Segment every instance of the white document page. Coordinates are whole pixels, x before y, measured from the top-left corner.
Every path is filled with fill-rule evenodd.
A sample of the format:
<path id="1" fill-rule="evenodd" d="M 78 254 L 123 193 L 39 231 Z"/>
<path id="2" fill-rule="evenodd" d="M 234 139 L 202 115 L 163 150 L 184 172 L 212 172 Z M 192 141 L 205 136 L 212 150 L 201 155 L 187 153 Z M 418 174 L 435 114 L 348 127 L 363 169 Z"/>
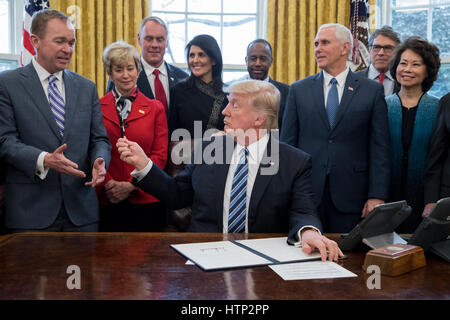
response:
<path id="1" fill-rule="evenodd" d="M 310 261 L 312 262 L 291 263 L 287 264 L 269 265 L 270 268 L 275 272 L 284 280 L 296 280 L 319 279 L 339 278 L 352 277 L 357 277 L 357 275 L 351 272 L 337 264 L 333 262 L 329 261 L 324 262 L 320 261 Z"/>
<path id="2" fill-rule="evenodd" d="M 276 238 L 253 239 L 245 240 L 241 240 L 235 241 L 261 253 L 267 256 L 280 262 L 300 261 L 307 260 L 320 259 L 320 252 L 314 252 L 310 254 L 305 254 L 301 248 L 290 245 L 287 244 L 287 237 L 278 237 Z"/>
<path id="3" fill-rule="evenodd" d="M 216 242 L 209 242 L 186 244 L 176 244 L 171 246 L 185 257 L 194 262 L 203 269 L 208 270 L 227 268 L 251 266 L 262 265 L 266 265 L 272 262 L 250 252 L 229 241 L 218 241 Z"/>

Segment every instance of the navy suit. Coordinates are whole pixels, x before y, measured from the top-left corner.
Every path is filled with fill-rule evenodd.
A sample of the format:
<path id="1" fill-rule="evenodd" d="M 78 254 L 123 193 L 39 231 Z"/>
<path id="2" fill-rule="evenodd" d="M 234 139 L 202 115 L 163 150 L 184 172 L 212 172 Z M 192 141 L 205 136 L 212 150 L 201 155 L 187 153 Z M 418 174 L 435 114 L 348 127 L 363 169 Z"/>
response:
<path id="1" fill-rule="evenodd" d="M 95 189 L 83 183 L 90 181 L 94 161 L 98 158 L 104 158 L 106 169 L 109 163 L 111 146 L 103 122 L 96 86 L 86 78 L 67 70 L 63 71 L 65 91 L 65 124 L 63 137 L 59 132 L 47 98 L 37 73 L 32 63 L 24 67 L 0 73 L 0 156 L 8 165 L 6 180 L 6 226 L 15 229 L 41 229 L 49 227 L 55 220 L 63 205 L 72 223 L 78 227 L 98 222 L 98 204 Z M 66 175 L 50 169 L 45 179 L 41 180 L 35 173 L 38 156 L 43 151 L 52 152 L 64 143 L 68 145 L 64 153 L 65 157 L 78 164 L 78 169 L 88 174 L 86 179 Z"/>
<path id="2" fill-rule="evenodd" d="M 291 85 L 281 133 L 281 140 L 306 152 L 312 156 L 312 168 L 313 190 L 317 205 L 321 204 L 327 179 L 329 179 L 329 189 L 334 207 L 340 211 L 353 215 L 352 219 L 361 214 L 364 205 L 368 198 L 388 199 L 390 178 L 390 143 L 386 103 L 384 99 L 383 87 L 377 82 L 355 75 L 349 70 L 334 126 L 330 128 L 324 103 L 323 72 L 319 73 L 296 82 Z M 351 217 L 343 216 L 342 225 L 338 222 L 329 229 L 346 232 L 351 230 L 342 230 L 346 224 L 344 220 Z"/>
<path id="3" fill-rule="evenodd" d="M 269 77 L 269 82 L 272 84 L 279 90 L 280 94 L 280 103 L 278 119 L 278 127 L 281 131 L 282 124 L 282 120 L 287 100 L 287 98 L 289 91 L 289 85 L 273 80 Z"/>
<path id="4" fill-rule="evenodd" d="M 289 233 L 289 239 L 293 238 L 295 233 L 303 226 L 308 225 L 321 229 L 321 225 L 316 212 L 311 190 L 311 163 L 309 155 L 299 150 L 282 143 L 271 137 L 268 144 L 266 155 L 262 160 L 253 188 L 249 206 L 248 221 L 249 233 Z M 190 164 L 174 178 L 167 176 L 164 172 L 154 165 L 148 174 L 136 186 L 152 194 L 175 209 L 192 205 L 192 218 L 188 231 L 195 232 L 223 232 L 223 206 L 225 186 L 230 162 L 234 146 L 232 139 L 227 136 L 214 138 L 215 154 L 224 156 L 218 156 L 218 161 L 212 164 Z M 278 170 L 275 174 L 265 175 L 263 170 L 278 165 Z M 278 146 L 279 151 L 272 149 L 271 144 L 272 140 Z M 202 151 L 213 143 L 204 141 Z"/>
<path id="5" fill-rule="evenodd" d="M 187 78 L 188 78 L 188 74 L 181 69 L 177 67 L 164 62 L 167 68 L 168 75 L 169 81 L 169 90 L 179 82 Z M 138 76 L 137 85 L 138 89 L 146 96 L 150 99 L 155 99 L 154 95 L 151 89 L 151 87 L 146 74 L 141 63 L 141 71 Z M 114 87 L 114 83 L 109 79 L 107 90 L 107 92 L 111 91 Z"/>

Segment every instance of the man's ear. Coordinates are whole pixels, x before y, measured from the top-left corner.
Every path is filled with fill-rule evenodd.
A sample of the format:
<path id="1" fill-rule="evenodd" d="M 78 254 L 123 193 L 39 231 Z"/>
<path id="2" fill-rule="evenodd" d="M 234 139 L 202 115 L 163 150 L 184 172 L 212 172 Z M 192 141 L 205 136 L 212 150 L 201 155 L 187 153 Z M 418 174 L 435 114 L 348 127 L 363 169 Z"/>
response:
<path id="1" fill-rule="evenodd" d="M 259 113 L 254 121 L 254 123 L 256 128 L 262 128 L 265 123 L 267 119 L 267 116 L 265 114 L 261 113 L 260 114 Z"/>
<path id="2" fill-rule="evenodd" d="M 40 40 L 38 36 L 34 34 L 31 34 L 30 37 L 30 41 L 33 47 L 37 49 L 39 46 L 39 40 Z"/>

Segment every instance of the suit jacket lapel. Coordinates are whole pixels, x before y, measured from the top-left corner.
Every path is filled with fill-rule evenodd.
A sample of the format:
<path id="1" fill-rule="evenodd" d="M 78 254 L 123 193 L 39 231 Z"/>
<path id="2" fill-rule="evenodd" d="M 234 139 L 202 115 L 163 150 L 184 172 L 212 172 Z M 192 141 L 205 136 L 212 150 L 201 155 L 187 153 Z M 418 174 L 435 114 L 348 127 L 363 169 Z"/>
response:
<path id="1" fill-rule="evenodd" d="M 141 62 L 141 67 L 142 69 L 140 73 L 137 81 L 137 85 L 140 91 L 146 96 L 151 99 L 155 99 L 148 80 L 147 76 L 145 72 L 144 67 Z"/>
<path id="2" fill-rule="evenodd" d="M 315 107 L 319 112 L 322 119 L 326 127 L 329 131 L 330 127 L 328 117 L 325 106 L 324 91 L 324 87 L 323 80 L 324 82 L 323 72 L 321 72 L 316 75 L 314 79 L 315 83 L 312 87 L 312 96 L 316 99 L 314 99 L 316 107 Z"/>
<path id="3" fill-rule="evenodd" d="M 257 211 L 258 206 L 263 196 L 268 185 L 275 174 L 269 174 L 264 172 L 263 170 L 267 170 L 271 167 L 275 167 L 280 165 L 279 160 L 279 148 L 272 149 L 272 144 L 279 144 L 279 140 L 275 138 L 270 134 L 268 143 L 264 154 L 260 164 L 256 178 L 254 183 L 250 200 L 248 217 L 249 221 L 252 219 L 256 219 Z"/>
<path id="4" fill-rule="evenodd" d="M 24 92 L 28 92 L 31 97 L 31 99 L 43 115 L 52 131 L 60 140 L 62 139 L 60 134 L 53 114 L 49 105 L 49 103 L 44 91 L 40 80 L 31 62 L 22 69 L 22 84 L 25 89 Z"/>
<path id="5" fill-rule="evenodd" d="M 354 76 L 351 70 L 349 70 L 345 84 L 343 94 L 341 100 L 336 117 L 334 129 L 338 126 L 344 115 L 351 104 L 351 101 L 355 93 L 357 92 L 359 85 L 357 76 Z"/>
<path id="6" fill-rule="evenodd" d="M 78 103 L 77 104 L 78 94 L 80 93 L 79 89 L 79 85 L 68 71 L 64 70 L 63 73 L 64 82 L 65 90 L 65 120 L 64 133 L 63 138 L 65 139 L 67 137 L 70 130 L 73 122 L 76 116 L 75 113 L 77 109 Z"/>
<path id="7" fill-rule="evenodd" d="M 171 66 L 168 63 L 164 62 L 165 63 L 168 75 L 169 84 L 169 88 L 172 88 L 175 84 L 175 79 L 173 75 L 173 71 Z"/>

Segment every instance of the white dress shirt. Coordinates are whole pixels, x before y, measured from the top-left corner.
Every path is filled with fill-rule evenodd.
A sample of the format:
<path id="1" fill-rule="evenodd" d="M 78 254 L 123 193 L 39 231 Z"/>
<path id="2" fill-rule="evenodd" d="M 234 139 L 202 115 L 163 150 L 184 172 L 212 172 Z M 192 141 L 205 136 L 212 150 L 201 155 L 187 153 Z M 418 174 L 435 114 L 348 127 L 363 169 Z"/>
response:
<path id="1" fill-rule="evenodd" d="M 341 102 L 342 96 L 344 91 L 346 79 L 350 69 L 348 66 L 345 70 L 335 77 L 334 77 L 328 73 L 324 70 L 323 69 L 324 82 L 323 80 L 324 94 L 324 98 L 325 108 L 326 108 L 328 96 L 329 91 L 332 85 L 330 83 L 331 79 L 334 78 L 337 80 L 337 88 L 339 100 L 339 104 Z"/>
<path id="2" fill-rule="evenodd" d="M 51 74 L 38 63 L 34 57 L 31 62 L 37 73 L 44 91 L 48 100 L 49 82 L 48 78 Z M 44 168 L 44 160 L 45 156 L 48 152 L 43 151 L 39 155 L 37 161 L 35 174 L 41 179 L 43 180 L 46 178 L 49 168 Z M 57 78 L 56 85 L 62 97 L 65 102 L 65 91 L 63 75 L 63 71 L 60 71 L 52 75 L 54 75 Z"/>
<path id="3" fill-rule="evenodd" d="M 389 70 L 385 73 L 386 77 L 383 82 L 384 91 L 385 97 L 392 95 L 394 90 L 395 82 Z M 370 64 L 368 72 L 368 78 L 376 81 L 379 82 L 378 75 L 379 77 L 380 72 L 371 64 Z"/>
<path id="4" fill-rule="evenodd" d="M 146 75 L 150 85 L 154 97 L 156 98 L 155 91 L 155 87 L 154 83 L 155 79 L 155 75 L 153 73 L 154 70 L 157 69 L 159 70 L 159 78 L 164 88 L 164 89 L 166 96 L 168 106 L 170 106 L 170 94 L 168 72 L 166 65 L 164 61 L 158 68 L 155 68 L 149 64 L 143 59 L 141 59 L 142 64 L 144 68 L 144 71 Z"/>

